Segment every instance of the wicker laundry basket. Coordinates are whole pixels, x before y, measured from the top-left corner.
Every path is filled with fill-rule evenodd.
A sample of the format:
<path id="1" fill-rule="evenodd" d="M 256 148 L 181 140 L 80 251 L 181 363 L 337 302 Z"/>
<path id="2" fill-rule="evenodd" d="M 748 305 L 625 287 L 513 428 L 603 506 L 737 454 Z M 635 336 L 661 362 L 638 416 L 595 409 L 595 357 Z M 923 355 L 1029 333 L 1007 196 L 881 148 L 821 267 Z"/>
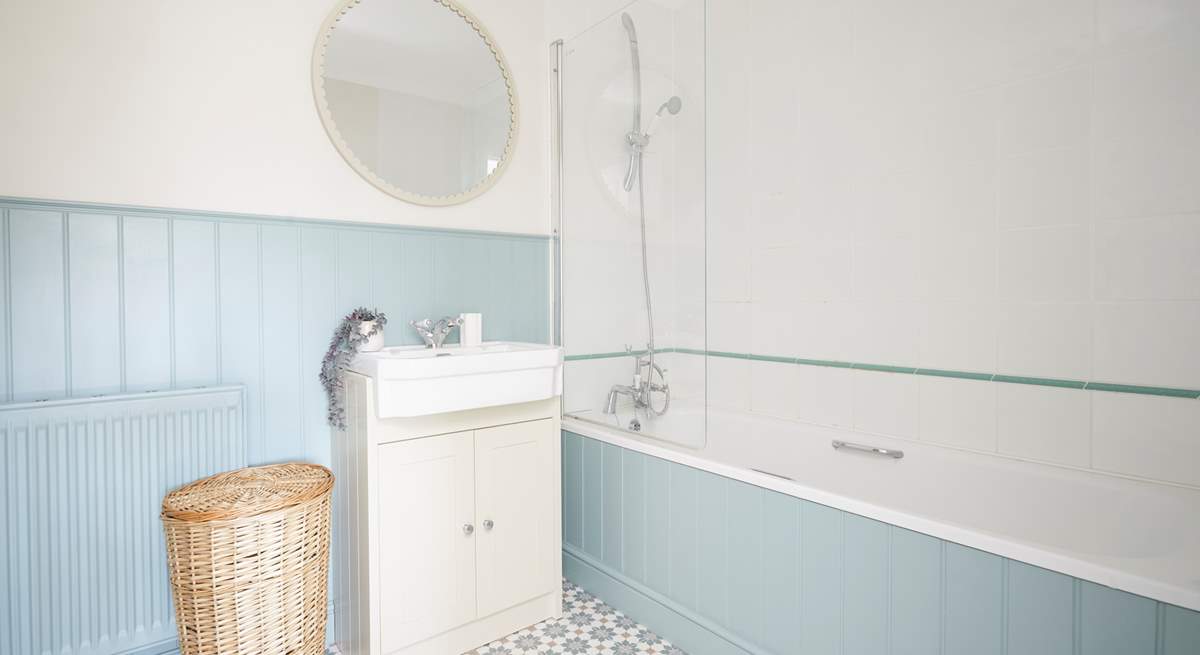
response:
<path id="1" fill-rule="evenodd" d="M 182 655 L 319 655 L 324 653 L 332 480 L 331 471 L 319 465 L 285 464 L 241 469 L 201 479 L 169 493 L 163 500 L 161 515 L 165 530 L 170 579 Z"/>

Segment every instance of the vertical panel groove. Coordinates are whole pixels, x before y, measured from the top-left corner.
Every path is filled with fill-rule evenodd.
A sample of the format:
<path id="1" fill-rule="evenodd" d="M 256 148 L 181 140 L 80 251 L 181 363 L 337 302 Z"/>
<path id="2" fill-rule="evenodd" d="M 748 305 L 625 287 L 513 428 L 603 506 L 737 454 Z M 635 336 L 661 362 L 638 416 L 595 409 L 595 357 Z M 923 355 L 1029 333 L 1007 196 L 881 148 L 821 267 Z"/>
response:
<path id="1" fill-rule="evenodd" d="M 214 292 L 215 306 L 215 324 L 216 336 L 215 363 L 216 379 L 219 383 L 224 380 L 223 366 L 222 347 L 224 340 L 221 303 L 221 270 L 220 231 L 218 226 L 214 226 L 213 251 L 214 280 L 215 284 Z"/>
<path id="2" fill-rule="evenodd" d="M 1002 655 L 1008 655 L 1009 649 L 1008 637 L 1010 628 L 1009 619 L 1010 615 L 1009 608 L 1009 563 L 1007 559 L 1001 559 L 1001 631 L 1000 636 L 1001 640 L 1000 651 Z"/>
<path id="3" fill-rule="evenodd" d="M 297 338 L 297 358 L 299 362 L 304 362 L 304 330 L 305 318 L 303 310 L 304 296 L 304 278 L 303 274 L 304 248 L 304 231 L 297 226 L 296 231 L 297 254 L 296 261 L 296 296 L 298 300 L 297 309 L 298 318 L 296 322 Z M 308 457 L 310 452 L 307 421 L 301 420 L 299 424 L 301 451 L 304 457 Z M 299 389 L 299 404 L 303 416 L 304 398 L 304 388 L 303 379 Z M 303 376 L 303 364 L 300 369 Z"/>
<path id="4" fill-rule="evenodd" d="M 1074 621 L 1072 633 L 1072 649 L 1075 655 L 1081 655 L 1084 651 L 1084 590 L 1077 579 L 1070 584 L 1070 595 L 1072 595 L 1072 609 L 1074 616 Z"/>
<path id="5" fill-rule="evenodd" d="M 940 613 L 939 626 L 940 639 L 939 646 L 939 652 L 944 655 L 946 651 L 947 613 L 946 601 L 947 597 L 947 574 L 946 551 L 946 542 L 939 542 L 940 597 L 939 608 Z"/>
<path id="6" fill-rule="evenodd" d="M 176 310 L 175 255 L 175 219 L 171 217 L 167 219 L 167 272 L 168 282 L 167 286 L 168 292 L 168 339 L 170 356 L 169 361 L 169 384 L 172 389 L 177 387 Z"/>
<path id="7" fill-rule="evenodd" d="M 123 215 L 119 215 L 117 219 L 117 235 L 118 297 L 118 326 L 120 361 L 120 390 L 123 392 L 128 390 L 127 371 L 127 351 L 128 347 L 126 333 L 125 268 L 125 220 Z"/>
<path id="8" fill-rule="evenodd" d="M 4 374 L 6 379 L 5 400 L 11 402 L 13 398 L 13 371 L 12 358 L 13 340 L 12 336 L 13 330 L 12 292 L 11 243 L 10 214 L 8 209 L 4 207 L 2 216 L 3 220 L 4 276 L 4 311 L 5 331 Z"/>
<path id="9" fill-rule="evenodd" d="M 1165 644 L 1164 640 L 1165 634 L 1165 608 L 1162 603 L 1156 603 L 1155 642 L 1155 655 L 1165 655 Z"/>
<path id="10" fill-rule="evenodd" d="M 70 226 L 67 212 L 62 212 L 60 217 L 62 236 L 63 264 L 64 343 L 64 383 L 66 395 L 70 397 L 73 393 L 72 370 L 71 324 L 70 279 Z"/>
<path id="11" fill-rule="evenodd" d="M 257 353 L 258 363 L 259 423 L 258 438 L 265 441 L 270 435 L 267 426 L 267 407 L 266 360 L 264 344 L 266 327 L 264 323 L 263 290 L 263 228 L 259 224 L 256 228 L 257 278 L 257 300 L 256 304 L 258 316 L 258 342 Z M 260 453 L 260 461 L 263 459 Z"/>

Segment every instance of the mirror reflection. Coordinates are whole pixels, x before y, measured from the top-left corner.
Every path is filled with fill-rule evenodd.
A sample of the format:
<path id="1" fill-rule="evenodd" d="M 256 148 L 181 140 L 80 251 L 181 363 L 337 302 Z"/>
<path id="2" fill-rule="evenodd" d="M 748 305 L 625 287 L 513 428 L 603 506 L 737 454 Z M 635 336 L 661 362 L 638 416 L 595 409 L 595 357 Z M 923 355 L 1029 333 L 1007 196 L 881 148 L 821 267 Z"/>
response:
<path id="1" fill-rule="evenodd" d="M 469 14 L 447 2 L 424 0 L 363 0 L 350 6 L 332 25 L 316 62 L 319 72 L 318 104 L 324 99 L 322 116 L 336 145 L 361 174 L 382 189 L 407 200 L 429 204 L 460 202 L 486 189 L 504 166 L 515 127 L 515 101 L 510 95 L 511 84 L 498 51 L 490 47 L 486 31 Z"/>

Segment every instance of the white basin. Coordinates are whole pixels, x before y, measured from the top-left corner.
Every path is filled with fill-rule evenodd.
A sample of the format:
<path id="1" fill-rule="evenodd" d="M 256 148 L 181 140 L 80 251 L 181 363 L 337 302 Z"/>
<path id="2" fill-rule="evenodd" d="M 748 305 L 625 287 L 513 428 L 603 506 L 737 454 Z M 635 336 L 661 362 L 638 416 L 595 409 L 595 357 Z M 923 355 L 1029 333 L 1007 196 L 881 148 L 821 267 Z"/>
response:
<path id="1" fill-rule="evenodd" d="M 561 395 L 563 355 L 560 348 L 548 345 L 513 342 L 486 342 L 476 347 L 446 346 L 436 350 L 421 346 L 393 347 L 370 353 L 360 353 L 351 364 L 351 370 L 373 378 L 377 395 L 376 404 L 379 418 L 411 417 L 539 400 Z"/>

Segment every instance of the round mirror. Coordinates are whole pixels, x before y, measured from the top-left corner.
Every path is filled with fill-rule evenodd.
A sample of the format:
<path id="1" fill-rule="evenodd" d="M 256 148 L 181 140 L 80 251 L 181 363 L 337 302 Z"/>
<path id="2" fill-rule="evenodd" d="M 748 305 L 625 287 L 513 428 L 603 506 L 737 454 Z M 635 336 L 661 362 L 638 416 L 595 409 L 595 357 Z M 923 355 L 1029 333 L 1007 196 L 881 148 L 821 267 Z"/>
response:
<path id="1" fill-rule="evenodd" d="M 503 57 L 488 32 L 471 14 L 450 0 L 342 0 L 323 24 L 314 50 L 313 87 L 319 114 L 335 147 L 357 172 L 381 190 L 407 201 L 428 205 L 445 205 L 463 202 L 487 190 L 506 169 L 516 140 L 517 106 L 514 85 Z"/>

